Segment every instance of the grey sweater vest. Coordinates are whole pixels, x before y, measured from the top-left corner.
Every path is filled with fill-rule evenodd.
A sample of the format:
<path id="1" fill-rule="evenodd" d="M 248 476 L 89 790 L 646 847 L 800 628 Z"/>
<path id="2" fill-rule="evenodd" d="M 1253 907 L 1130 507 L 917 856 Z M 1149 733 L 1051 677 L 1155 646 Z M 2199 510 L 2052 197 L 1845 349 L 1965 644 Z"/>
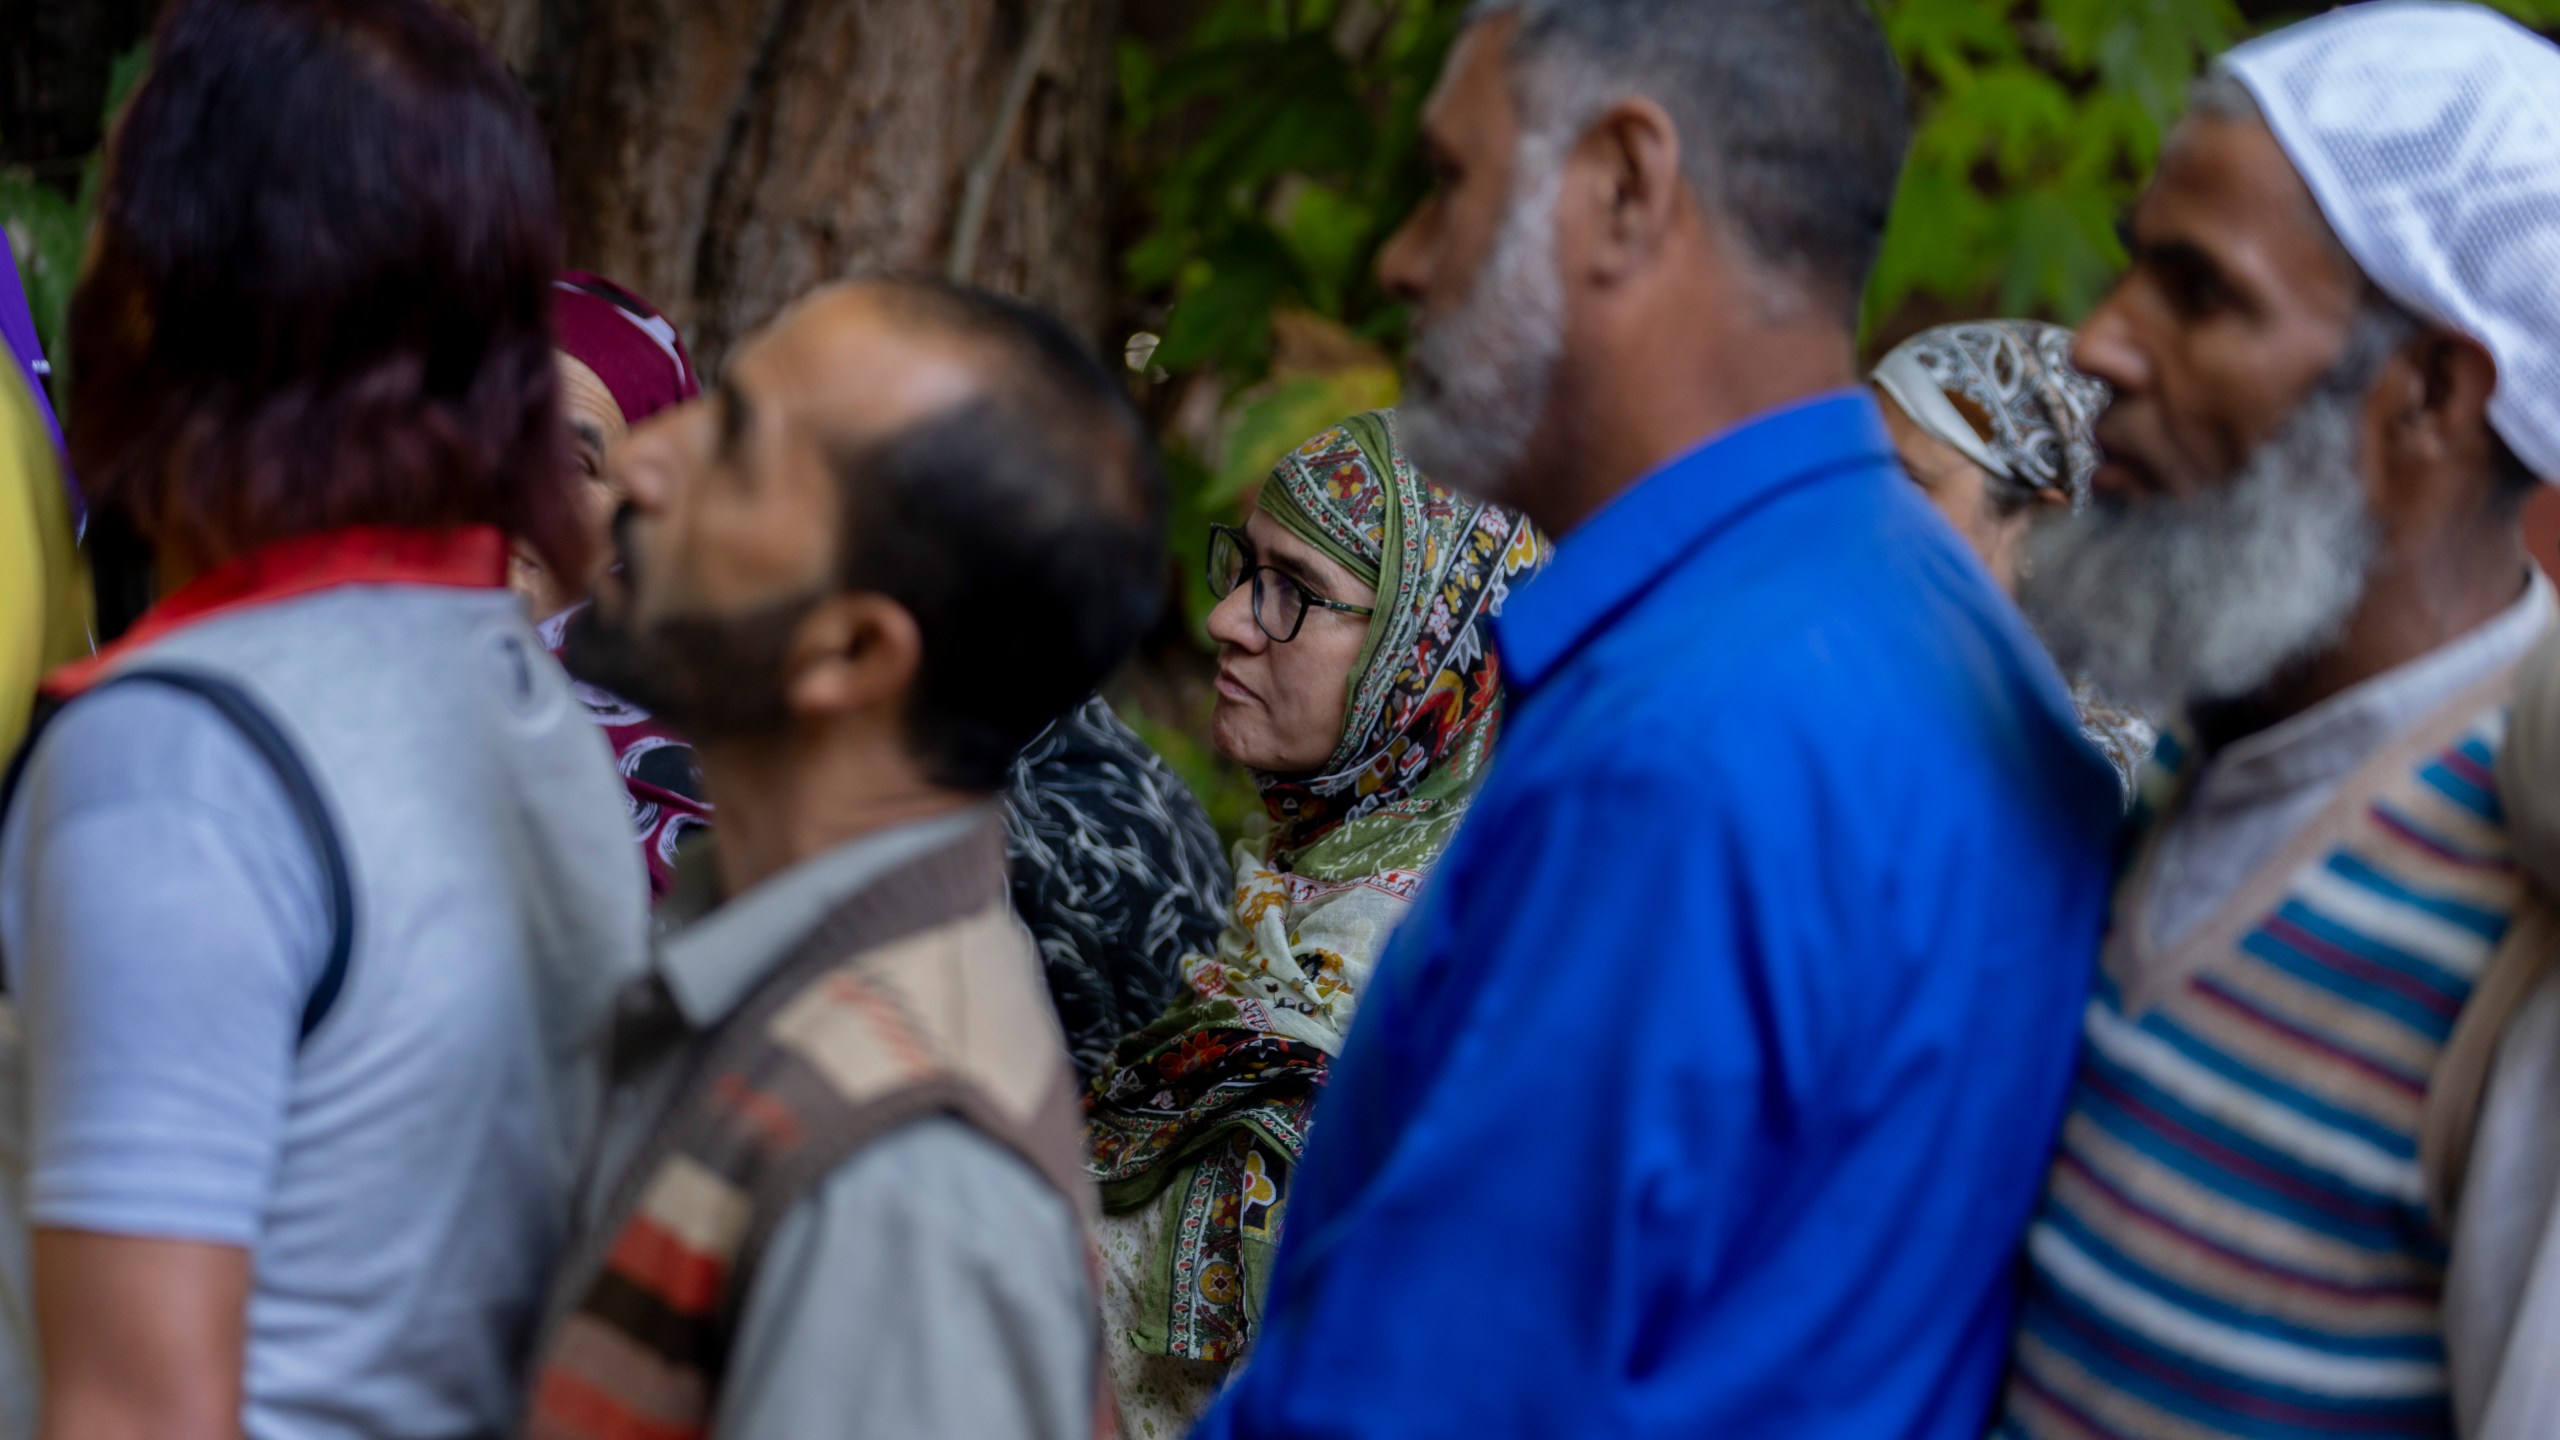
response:
<path id="1" fill-rule="evenodd" d="M 648 897 L 608 749 L 508 593 L 492 589 L 363 584 L 213 616 L 142 649 L 127 664 L 211 673 L 253 696 L 298 750 L 328 809 L 352 878 L 353 944 L 342 991 L 298 1054 L 250 1303 L 250 1404 L 299 1430 L 331 1428 L 325 1385 L 362 1375 L 417 1394 L 423 1430 L 512 1420 L 526 1343 L 566 1222 L 576 1168 L 597 1116 L 603 1038 L 614 994 L 645 965 Z M 415 1325 L 441 1340 L 408 1344 L 412 1320 L 458 1307 L 486 1319 L 474 1354 L 453 1354 L 451 1323 Z M 0 1096 L 22 1088 L 23 1055 L 8 1045 Z M 55 734 L 80 724 L 77 704 L 54 724 Z M 0 1123 L 16 1131 L 26 1119 L 14 1104 Z"/>

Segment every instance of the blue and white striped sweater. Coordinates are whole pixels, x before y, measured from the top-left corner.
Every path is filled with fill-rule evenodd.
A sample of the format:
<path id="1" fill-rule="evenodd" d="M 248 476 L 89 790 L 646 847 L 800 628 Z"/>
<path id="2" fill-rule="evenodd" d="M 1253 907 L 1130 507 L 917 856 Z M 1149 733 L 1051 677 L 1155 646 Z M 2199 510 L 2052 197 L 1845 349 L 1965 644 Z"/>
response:
<path id="1" fill-rule="evenodd" d="M 2438 1309 L 2446 1242 L 2426 1204 L 2417 1137 L 2432 1068 L 2522 892 L 2492 782 L 2504 708 L 2493 703 L 2422 728 L 2351 779 L 2325 818 L 2288 853 L 2291 871 L 2173 950 L 2141 956 L 2120 928 L 2086 1013 L 2084 1066 L 2043 1205 L 2028 1237 L 2029 1291 L 1999 1435 L 2024 1440 L 2272 1440 L 2331 1435 L 2445 1436 L 2451 1428 Z M 2136 823 L 2147 834 L 2191 767 L 2185 747 L 2165 736 Z M 2148 865 L 2136 864 L 2124 893 L 2141 894 Z"/>

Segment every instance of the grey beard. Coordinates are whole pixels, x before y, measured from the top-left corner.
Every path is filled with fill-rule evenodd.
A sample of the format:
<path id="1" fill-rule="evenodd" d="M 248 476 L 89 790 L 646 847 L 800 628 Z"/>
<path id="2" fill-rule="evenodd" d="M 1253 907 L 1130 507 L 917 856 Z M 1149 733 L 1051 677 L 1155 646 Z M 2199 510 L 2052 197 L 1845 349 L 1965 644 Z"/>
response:
<path id="1" fill-rule="evenodd" d="M 1563 174 L 1561 142 L 1530 135 L 1520 143 L 1512 202 L 1491 251 L 1457 310 L 1419 335 L 1408 367 L 1406 395 L 1397 408 L 1399 434 L 1418 471 L 1434 481 L 1490 501 L 1515 503 L 1523 460 L 1546 404 L 1563 341 L 1564 301 L 1556 251 L 1556 206 Z"/>
<path id="2" fill-rule="evenodd" d="M 2084 674 L 2115 703 L 2156 715 L 2248 695 L 2337 640 L 2362 597 L 2382 539 L 2368 509 L 2357 430 L 2364 387 L 2325 382 L 2227 484 L 2188 499 L 2094 502 L 2080 514 L 2054 519 L 2028 537 L 2020 601 L 2067 673 Z"/>

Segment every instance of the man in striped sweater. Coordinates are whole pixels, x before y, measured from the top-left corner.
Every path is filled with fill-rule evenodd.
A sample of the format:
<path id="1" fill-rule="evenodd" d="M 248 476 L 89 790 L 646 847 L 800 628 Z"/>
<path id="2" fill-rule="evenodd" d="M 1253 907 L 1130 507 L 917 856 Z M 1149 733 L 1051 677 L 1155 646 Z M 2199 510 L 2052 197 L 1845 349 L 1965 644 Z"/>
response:
<path id="1" fill-rule="evenodd" d="M 2546 239 L 2560 203 L 2560 50 L 2475 6 L 2359 5 L 2239 48 L 2202 83 L 2129 227 L 2133 266 L 2085 324 L 2075 362 L 2114 386 L 2091 507 L 2038 537 L 2025 598 L 2062 658 L 2126 700 L 2188 719 L 2162 741 L 2142 797 L 2085 1030 L 2083 1069 L 2028 1247 L 2029 1287 L 1998 1435 L 2046 1440 L 2456 1434 L 2440 1306 L 2451 1221 L 2428 1202 L 2419 1142 L 2440 1060 L 2522 893 L 2493 779 L 2515 663 L 2550 619 L 2550 588 L 2532 574 L 2514 521 L 2537 476 L 2560 475 L 2560 288 Z"/>

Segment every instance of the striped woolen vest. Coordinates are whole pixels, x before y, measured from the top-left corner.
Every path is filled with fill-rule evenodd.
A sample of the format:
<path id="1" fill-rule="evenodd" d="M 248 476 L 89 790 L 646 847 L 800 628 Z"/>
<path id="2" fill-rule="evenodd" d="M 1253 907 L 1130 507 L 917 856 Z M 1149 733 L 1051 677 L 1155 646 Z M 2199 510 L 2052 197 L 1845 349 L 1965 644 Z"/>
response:
<path id="1" fill-rule="evenodd" d="M 2209 1437 L 2450 1436 L 2451 1421 L 2439 1308 L 2447 1241 L 2425 1198 L 2418 1139 L 2430 1081 L 2454 1025 L 2524 893 L 2493 784 L 2509 676 L 2501 672 L 2399 737 L 2350 777 L 2324 812 L 2222 910 L 2174 949 L 2144 954 L 2137 930 L 2153 852 L 2147 842 L 2127 876 L 2086 1023 L 2082 1071 L 2044 1201 L 2028 1235 L 2029 1282 L 1999 1436 L 2052 1440 L 2205 1440 Z M 2192 757 L 2164 736 L 2141 823 L 2151 841 Z"/>
<path id="2" fill-rule="evenodd" d="M 687 1440 L 708 1434 L 734 1332 L 763 1250 L 789 1211 L 868 1142 L 926 1115 L 955 1115 L 1014 1151 L 1090 1220 L 1091 1191 L 1082 1169 L 1081 1111 L 1035 954 L 1009 906 L 1000 828 L 993 822 L 866 885 L 818 926 L 701 1045 L 669 1112 L 635 1154 L 592 1234 L 564 1268 L 535 1364 L 527 1435 L 534 1440 Z M 680 1026 L 670 1012 L 653 1018 L 626 1013 L 622 1037 Z M 897 1306 L 915 1297 L 844 1295 L 845 1305 Z M 1108 1395 L 1097 1390 L 1098 1424 L 1107 1425 Z"/>

